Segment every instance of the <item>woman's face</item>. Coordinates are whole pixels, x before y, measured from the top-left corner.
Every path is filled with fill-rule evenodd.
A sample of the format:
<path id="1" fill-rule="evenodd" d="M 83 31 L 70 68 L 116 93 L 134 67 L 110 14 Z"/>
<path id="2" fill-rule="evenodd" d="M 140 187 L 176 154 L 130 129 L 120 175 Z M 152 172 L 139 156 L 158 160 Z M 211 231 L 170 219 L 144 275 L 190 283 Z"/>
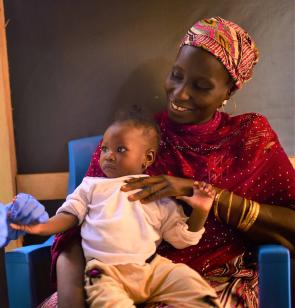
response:
<path id="1" fill-rule="evenodd" d="M 232 85 L 229 75 L 223 64 L 211 54 L 203 49 L 198 47 L 186 46 L 186 45 L 181 48 L 170 73 L 166 80 L 165 85 L 168 101 L 168 114 L 171 120 L 184 124 L 196 124 L 203 123 L 212 118 L 217 108 L 221 107 L 223 101 L 229 98 L 230 94 L 230 89 Z"/>

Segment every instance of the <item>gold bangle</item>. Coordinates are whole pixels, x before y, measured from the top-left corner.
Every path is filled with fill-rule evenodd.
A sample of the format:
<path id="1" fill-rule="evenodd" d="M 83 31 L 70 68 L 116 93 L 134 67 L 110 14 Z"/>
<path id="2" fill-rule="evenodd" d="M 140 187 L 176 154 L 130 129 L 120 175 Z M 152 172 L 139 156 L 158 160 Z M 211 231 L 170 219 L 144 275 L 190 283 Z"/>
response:
<path id="1" fill-rule="evenodd" d="M 252 227 L 256 220 L 259 214 L 260 210 L 260 204 L 257 202 L 253 201 L 253 208 L 254 208 L 252 216 L 247 225 L 244 229 L 245 232 L 249 230 Z"/>
<path id="2" fill-rule="evenodd" d="M 217 193 L 214 199 L 214 214 L 218 221 L 221 222 L 222 222 L 222 221 L 219 216 L 218 210 L 219 200 L 221 195 L 225 190 L 226 189 L 222 189 L 219 193 Z"/>
<path id="3" fill-rule="evenodd" d="M 226 223 L 229 224 L 230 213 L 232 204 L 233 196 L 233 192 L 230 192 L 229 201 L 227 212 Z"/>
<path id="4" fill-rule="evenodd" d="M 247 201 L 249 201 L 245 198 L 243 198 L 243 206 L 242 213 L 239 220 L 237 227 L 237 229 L 239 229 L 241 225 L 244 218 L 247 206 Z"/>
<path id="5" fill-rule="evenodd" d="M 239 227 L 240 230 L 245 232 L 249 230 L 250 228 L 255 222 L 259 214 L 260 210 L 260 204 L 257 202 L 250 200 L 249 199 L 249 204 L 250 204 L 248 212 L 245 218 L 242 222 Z"/>
<path id="6" fill-rule="evenodd" d="M 248 224 L 252 216 L 253 206 L 252 200 L 249 200 L 249 204 L 248 211 L 245 217 L 241 223 L 240 226 L 240 230 L 244 231 L 244 230 Z"/>

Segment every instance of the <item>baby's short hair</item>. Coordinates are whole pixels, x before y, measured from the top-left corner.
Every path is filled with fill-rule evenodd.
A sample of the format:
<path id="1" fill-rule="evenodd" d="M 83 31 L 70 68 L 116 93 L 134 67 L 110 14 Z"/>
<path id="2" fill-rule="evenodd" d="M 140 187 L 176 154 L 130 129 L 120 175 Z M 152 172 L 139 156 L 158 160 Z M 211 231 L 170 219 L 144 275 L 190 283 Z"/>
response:
<path id="1" fill-rule="evenodd" d="M 152 117 L 143 112 L 141 108 L 134 104 L 130 110 L 124 111 L 119 112 L 113 124 L 124 124 L 132 126 L 138 129 L 142 129 L 143 135 L 147 137 L 147 141 L 157 150 L 159 146 L 160 142 L 160 130 L 157 124 Z"/>

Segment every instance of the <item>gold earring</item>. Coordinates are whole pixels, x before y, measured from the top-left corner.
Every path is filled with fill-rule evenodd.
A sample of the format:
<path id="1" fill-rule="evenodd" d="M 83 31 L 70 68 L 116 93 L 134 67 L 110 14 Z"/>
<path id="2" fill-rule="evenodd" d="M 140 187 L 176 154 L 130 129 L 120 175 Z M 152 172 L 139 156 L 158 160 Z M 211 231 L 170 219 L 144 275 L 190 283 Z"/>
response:
<path id="1" fill-rule="evenodd" d="M 229 100 L 224 100 L 219 107 L 218 110 L 222 110 L 220 111 L 225 112 L 224 106 L 225 107 L 228 101 Z"/>
<path id="2" fill-rule="evenodd" d="M 231 98 L 229 104 L 232 108 L 231 109 L 233 110 L 228 110 L 228 107 L 226 111 L 225 109 L 226 104 L 227 106 L 228 100 L 224 100 L 222 103 L 221 107 L 222 111 L 227 113 L 231 115 L 232 115 L 236 112 L 237 108 L 237 106 L 235 100 Z"/>

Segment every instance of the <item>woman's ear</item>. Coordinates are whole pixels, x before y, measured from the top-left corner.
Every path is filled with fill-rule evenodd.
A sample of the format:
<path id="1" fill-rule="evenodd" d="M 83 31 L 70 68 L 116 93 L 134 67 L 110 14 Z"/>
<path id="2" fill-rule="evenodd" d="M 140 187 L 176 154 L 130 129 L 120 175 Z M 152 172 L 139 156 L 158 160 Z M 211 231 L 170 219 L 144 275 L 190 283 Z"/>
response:
<path id="1" fill-rule="evenodd" d="M 234 89 L 229 89 L 227 93 L 226 92 L 225 101 L 227 101 L 235 94 L 236 90 L 235 89 L 233 90 Z"/>
<path id="2" fill-rule="evenodd" d="M 228 90 L 228 98 L 226 99 L 229 99 L 235 94 L 237 89 L 236 88 L 232 88 Z"/>
<path id="3" fill-rule="evenodd" d="M 145 161 L 143 165 L 144 170 L 145 169 L 147 168 L 154 163 L 156 156 L 156 149 L 148 149 L 145 155 Z"/>
<path id="4" fill-rule="evenodd" d="M 226 95 L 225 100 L 229 100 L 235 93 L 237 89 L 236 89 L 234 80 L 230 77 L 228 81 L 227 87 L 228 85 L 228 87 Z"/>

